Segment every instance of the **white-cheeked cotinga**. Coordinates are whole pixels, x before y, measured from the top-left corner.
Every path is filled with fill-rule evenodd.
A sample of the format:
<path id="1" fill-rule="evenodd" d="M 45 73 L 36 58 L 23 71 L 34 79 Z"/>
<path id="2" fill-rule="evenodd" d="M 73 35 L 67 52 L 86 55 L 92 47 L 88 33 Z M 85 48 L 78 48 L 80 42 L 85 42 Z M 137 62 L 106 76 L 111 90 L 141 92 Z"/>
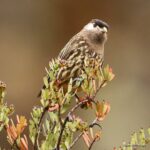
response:
<path id="1" fill-rule="evenodd" d="M 92 19 L 89 23 L 85 25 L 81 31 L 72 37 L 69 41 L 60 52 L 58 56 L 58 60 L 63 63 L 66 62 L 67 62 L 68 66 L 66 67 L 62 67 L 59 71 L 57 75 L 57 78 L 63 82 L 66 81 L 71 78 L 75 78 L 78 77 L 81 72 L 82 68 L 83 65 L 87 58 L 88 59 L 97 59 L 101 67 L 102 63 L 103 65 L 104 57 L 104 47 L 105 43 L 107 40 L 107 32 L 109 27 L 107 23 L 101 20 L 97 19 Z"/>

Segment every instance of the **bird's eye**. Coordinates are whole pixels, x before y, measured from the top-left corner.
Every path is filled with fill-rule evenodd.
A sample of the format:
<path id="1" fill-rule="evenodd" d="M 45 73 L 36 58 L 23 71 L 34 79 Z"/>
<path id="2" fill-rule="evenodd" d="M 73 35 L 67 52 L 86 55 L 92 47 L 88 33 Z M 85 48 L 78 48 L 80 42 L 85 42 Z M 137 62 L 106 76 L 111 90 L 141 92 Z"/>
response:
<path id="1" fill-rule="evenodd" d="M 95 27 L 99 26 L 95 23 L 92 25 Z"/>
<path id="2" fill-rule="evenodd" d="M 97 27 L 102 28 L 105 26 L 102 24 L 96 23 L 95 22 L 93 26 L 95 27 L 99 26 Z"/>
<path id="3" fill-rule="evenodd" d="M 109 26 L 106 22 L 105 22 L 101 20 L 97 19 L 93 19 L 91 22 L 93 23 L 93 26 L 94 28 L 98 26 L 100 28 L 106 27 L 108 30 Z"/>

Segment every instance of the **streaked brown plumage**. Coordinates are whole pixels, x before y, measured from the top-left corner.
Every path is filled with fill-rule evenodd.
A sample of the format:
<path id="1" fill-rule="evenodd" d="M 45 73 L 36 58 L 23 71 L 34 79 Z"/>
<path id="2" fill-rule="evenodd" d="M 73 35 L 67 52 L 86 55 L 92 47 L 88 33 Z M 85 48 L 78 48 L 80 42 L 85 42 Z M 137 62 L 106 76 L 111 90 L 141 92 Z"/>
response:
<path id="1" fill-rule="evenodd" d="M 103 65 L 104 55 L 104 45 L 107 40 L 107 31 L 109 27 L 108 24 L 98 19 L 92 19 L 88 24 L 84 26 L 82 30 L 70 39 L 70 40 L 60 52 L 58 56 L 59 61 L 63 63 L 67 63 L 67 68 L 66 66 L 61 68 L 60 69 L 57 75 L 57 78 L 63 82 L 66 81 L 72 77 L 73 78 L 77 77 L 81 72 L 83 64 L 85 64 L 85 61 L 89 59 L 91 60 L 93 59 L 97 59 L 101 67 L 102 63 Z"/>

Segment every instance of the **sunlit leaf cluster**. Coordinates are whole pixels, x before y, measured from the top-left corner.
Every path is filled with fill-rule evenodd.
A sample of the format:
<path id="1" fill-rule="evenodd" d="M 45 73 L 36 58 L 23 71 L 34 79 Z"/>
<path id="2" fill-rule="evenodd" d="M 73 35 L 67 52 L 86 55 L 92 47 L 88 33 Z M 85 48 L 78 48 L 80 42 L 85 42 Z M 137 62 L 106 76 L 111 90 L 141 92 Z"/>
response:
<path id="1" fill-rule="evenodd" d="M 146 148 L 146 147 L 150 142 L 150 128 L 149 128 L 146 130 L 145 131 L 142 127 L 138 132 L 134 132 L 131 136 L 130 141 L 128 143 L 124 142 L 123 141 L 123 146 L 122 146 L 117 149 L 118 148 L 114 148 L 114 150 L 141 150 Z"/>
<path id="2" fill-rule="evenodd" d="M 74 76 L 69 73 L 67 69 L 70 65 L 67 61 L 61 61 L 57 59 L 51 61 L 48 69 L 46 68 L 47 75 L 43 78 L 44 86 L 41 92 L 41 106 L 34 107 L 34 108 L 31 114 L 32 118 L 30 121 L 29 129 L 30 133 L 30 138 L 35 148 L 43 150 L 58 149 L 56 150 L 62 149 L 64 150 L 71 149 L 81 136 L 89 148 L 93 143 L 99 139 L 101 127 L 95 134 L 92 129 L 95 125 L 100 127 L 99 123 L 103 120 L 110 110 L 110 106 L 108 102 L 102 101 L 98 101 L 96 98 L 98 91 L 114 78 L 114 73 L 113 75 L 112 70 L 108 65 L 102 69 L 98 60 L 94 59 L 89 59 L 84 62 L 84 66 L 76 72 L 79 76 Z M 76 109 L 84 109 L 90 109 L 88 108 L 95 110 L 95 117 L 90 123 L 84 120 L 81 116 L 77 116 L 75 113 Z M 75 137 L 75 133 L 80 134 Z M 88 134 L 90 140 L 87 140 Z"/>
<path id="3" fill-rule="evenodd" d="M 7 136 L 8 141 L 10 144 L 12 148 L 13 149 L 28 150 L 28 141 L 26 135 L 22 136 L 22 134 L 27 125 L 27 121 L 25 117 L 23 116 L 19 116 L 15 117 L 17 118 L 17 124 L 15 125 L 12 119 L 11 122 L 12 123 L 10 123 L 6 126 Z"/>
<path id="4" fill-rule="evenodd" d="M 28 150 L 28 144 L 27 137 L 25 135 L 21 136 L 24 130 L 27 125 L 27 121 L 25 117 L 23 116 L 17 116 L 17 122 L 16 126 L 12 119 L 10 119 L 10 115 L 12 115 L 14 111 L 14 109 L 13 105 L 8 106 L 6 102 L 4 100 L 6 93 L 6 84 L 0 81 L 0 131 L 2 131 L 2 129 L 5 129 L 7 134 L 7 139 L 10 145 L 11 145 L 11 149 L 17 149 L 24 150 Z"/>
<path id="5" fill-rule="evenodd" d="M 6 102 L 4 100 L 6 93 L 6 84 L 1 81 L 0 82 L 0 131 L 2 131 L 2 130 L 6 125 L 7 127 L 7 125 L 9 121 L 9 116 L 13 113 L 14 109 L 14 107 L 12 105 L 8 106 Z"/>
<path id="6" fill-rule="evenodd" d="M 56 59 L 51 61 L 48 68 L 46 68 L 46 75 L 43 79 L 44 85 L 43 89 L 41 90 L 40 101 L 40 105 L 33 107 L 31 114 L 31 118 L 29 121 L 29 136 L 34 150 L 69 150 L 77 143 L 79 139 L 83 139 L 86 145 L 89 150 L 92 148 L 93 144 L 101 138 L 101 127 L 100 123 L 106 117 L 110 110 L 110 104 L 104 100 L 100 100 L 96 98 L 98 92 L 102 88 L 110 81 L 114 78 L 114 74 L 112 73 L 112 69 L 107 65 L 106 67 L 102 68 L 98 58 L 94 59 L 90 58 L 85 59 L 82 67 L 80 68 L 72 64 L 68 61 Z M 12 105 L 8 106 L 4 99 L 6 92 L 6 85 L 2 82 L 0 82 L 0 131 L 4 128 L 7 134 L 7 139 L 12 149 L 25 150 L 29 150 L 28 137 L 24 133 L 25 128 L 28 126 L 27 119 L 23 116 L 16 116 L 16 122 L 8 117 L 13 113 L 14 109 Z M 95 115 L 90 122 L 81 117 L 83 115 L 77 115 L 76 111 L 77 109 L 90 110 Z M 96 130 L 92 128 L 97 126 Z"/>

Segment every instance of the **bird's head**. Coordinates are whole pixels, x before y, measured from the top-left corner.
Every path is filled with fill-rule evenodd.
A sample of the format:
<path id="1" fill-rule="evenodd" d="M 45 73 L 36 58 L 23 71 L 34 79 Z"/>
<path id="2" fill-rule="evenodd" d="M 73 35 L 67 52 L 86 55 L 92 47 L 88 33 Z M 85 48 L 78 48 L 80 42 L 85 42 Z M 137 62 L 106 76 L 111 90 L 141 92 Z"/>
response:
<path id="1" fill-rule="evenodd" d="M 101 20 L 97 19 L 93 19 L 86 25 L 85 25 L 83 29 L 84 33 L 86 33 L 88 37 L 88 39 L 89 37 L 91 41 L 98 44 L 104 44 L 107 40 L 107 34 L 109 26 L 107 23 Z"/>

